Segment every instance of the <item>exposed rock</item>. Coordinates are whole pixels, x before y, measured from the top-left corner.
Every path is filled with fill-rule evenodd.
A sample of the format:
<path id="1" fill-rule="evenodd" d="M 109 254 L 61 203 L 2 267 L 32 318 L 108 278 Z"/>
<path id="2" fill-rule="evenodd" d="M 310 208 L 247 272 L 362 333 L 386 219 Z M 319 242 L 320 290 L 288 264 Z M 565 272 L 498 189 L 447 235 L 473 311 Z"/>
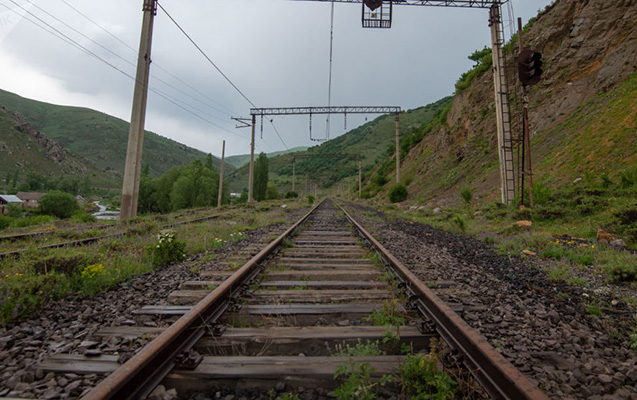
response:
<path id="1" fill-rule="evenodd" d="M 515 227 L 516 226 L 521 229 L 528 230 L 530 230 L 532 226 L 532 222 L 527 220 L 520 220 L 515 223 Z"/>
<path id="2" fill-rule="evenodd" d="M 600 228 L 597 232 L 596 238 L 599 243 L 603 243 L 608 244 L 616 239 L 613 235 L 607 232 Z"/>
<path id="3" fill-rule="evenodd" d="M 610 247 L 616 250 L 626 250 L 627 248 L 627 246 L 623 239 L 616 239 L 611 241 L 610 240 L 609 246 L 610 244 Z"/>

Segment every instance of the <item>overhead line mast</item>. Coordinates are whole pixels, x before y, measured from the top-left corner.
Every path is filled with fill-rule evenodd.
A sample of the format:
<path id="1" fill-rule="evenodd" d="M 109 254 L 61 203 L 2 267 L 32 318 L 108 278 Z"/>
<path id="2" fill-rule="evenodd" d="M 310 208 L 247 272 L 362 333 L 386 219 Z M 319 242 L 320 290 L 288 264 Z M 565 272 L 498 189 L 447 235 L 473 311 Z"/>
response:
<path id="1" fill-rule="evenodd" d="M 392 18 L 392 5 L 431 6 L 456 7 L 489 9 L 489 26 L 491 30 L 494 84 L 498 147 L 501 182 L 501 199 L 504 204 L 511 204 L 515 196 L 515 173 L 513 165 L 513 149 L 511 129 L 511 115 L 508 97 L 508 87 L 504 63 L 503 46 L 504 42 L 501 12 L 501 6 L 510 0 L 290 0 L 294 1 L 318 1 L 336 3 L 355 3 L 362 4 L 362 26 L 368 28 L 391 28 Z"/>

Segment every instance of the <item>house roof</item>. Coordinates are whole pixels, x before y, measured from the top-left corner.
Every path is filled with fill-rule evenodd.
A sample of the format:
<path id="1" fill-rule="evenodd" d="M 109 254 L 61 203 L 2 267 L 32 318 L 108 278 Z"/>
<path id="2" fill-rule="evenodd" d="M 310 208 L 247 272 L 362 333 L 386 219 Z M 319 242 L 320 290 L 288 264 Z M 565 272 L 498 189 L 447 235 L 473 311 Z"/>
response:
<path id="1" fill-rule="evenodd" d="M 44 194 L 45 193 L 29 192 L 18 192 L 16 195 L 18 198 L 24 200 L 22 201 L 31 200 L 39 200 Z"/>
<path id="2" fill-rule="evenodd" d="M 0 198 L 6 202 L 7 203 L 23 203 L 23 201 L 21 199 L 14 195 L 0 195 Z"/>

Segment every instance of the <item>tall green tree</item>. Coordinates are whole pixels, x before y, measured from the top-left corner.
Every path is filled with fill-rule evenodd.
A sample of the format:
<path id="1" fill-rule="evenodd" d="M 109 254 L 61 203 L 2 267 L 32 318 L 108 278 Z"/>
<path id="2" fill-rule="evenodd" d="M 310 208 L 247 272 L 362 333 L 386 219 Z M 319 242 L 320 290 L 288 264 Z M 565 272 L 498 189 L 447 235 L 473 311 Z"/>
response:
<path id="1" fill-rule="evenodd" d="M 268 180 L 269 168 L 269 162 L 268 158 L 266 154 L 261 152 L 255 162 L 254 170 L 254 174 L 253 193 L 255 201 L 262 201 L 266 199 L 266 193 Z"/>

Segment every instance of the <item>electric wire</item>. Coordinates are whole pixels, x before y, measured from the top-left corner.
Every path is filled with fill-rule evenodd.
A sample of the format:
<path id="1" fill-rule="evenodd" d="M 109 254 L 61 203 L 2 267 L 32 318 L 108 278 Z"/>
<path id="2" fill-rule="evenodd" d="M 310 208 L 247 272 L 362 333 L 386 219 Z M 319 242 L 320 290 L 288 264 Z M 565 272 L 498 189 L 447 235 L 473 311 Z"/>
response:
<path id="1" fill-rule="evenodd" d="M 328 107 L 332 106 L 331 105 L 332 77 L 333 63 L 333 44 L 334 22 L 334 6 L 335 8 L 334 0 L 331 0 L 331 16 L 330 39 L 329 64 L 328 94 Z M 326 123 L 326 140 L 330 139 L 330 115 L 328 113 Z"/>
<path id="2" fill-rule="evenodd" d="M 228 115 L 238 114 L 211 98 L 196 88 L 181 79 L 163 67 L 158 62 L 153 62 L 154 67 L 160 70 L 198 94 L 203 98 L 224 109 L 224 111 L 214 106 L 192 96 L 162 80 L 159 78 L 155 77 L 157 80 L 197 101 L 202 103 L 211 108 L 222 113 L 227 111 Z M 102 26 L 70 4 L 65 0 L 59 0 L 61 1 L 92 24 L 97 27 L 122 44 L 136 55 L 137 55 L 137 50 Z"/>
<path id="3" fill-rule="evenodd" d="M 273 121 L 273 119 L 270 119 L 270 122 L 276 133 L 279 138 L 286 149 L 287 150 L 289 150 L 289 148 L 283 140 L 278 130 L 274 124 Z"/>
<path id="4" fill-rule="evenodd" d="M 164 12 L 173 23 L 206 59 L 226 80 L 253 108 L 258 108 L 230 79 L 211 59 L 182 27 L 158 1 L 157 3 L 158 7 Z M 273 123 L 272 124 L 279 138 L 287 150 L 288 147 L 280 135 Z"/>
<path id="5" fill-rule="evenodd" d="M 210 58 L 182 27 L 176 21 L 158 1 L 157 3 L 158 7 L 163 11 L 176 26 L 186 37 L 195 47 L 208 61 L 226 80 L 247 102 L 255 108 L 258 108 L 228 77 Z"/>
<path id="6" fill-rule="evenodd" d="M 104 63 L 134 81 L 137 81 L 134 77 L 80 44 L 42 19 L 13 0 L 8 0 L 49 28 L 47 29 L 30 19 L 24 18 L 30 22 L 59 38 L 72 45 L 78 49 Z M 226 132 L 239 137 L 244 138 L 237 134 L 212 122 L 181 105 L 177 101 L 172 99 L 166 94 L 154 88 L 148 88 L 150 90 L 167 101 L 184 110 L 198 118 Z M 6 8 L 17 13 L 17 12 L 4 4 L 0 3 Z"/>
<path id="7" fill-rule="evenodd" d="M 106 47 L 86 35 L 35 4 L 36 3 L 30 3 L 49 16 L 86 39 L 110 53 L 133 67 L 135 67 L 134 63 L 128 60 Z M 153 77 L 158 81 L 178 92 L 206 106 L 221 112 L 223 112 L 215 107 L 198 99 L 181 89 L 158 77 Z M 93 23 L 93 24 L 98 25 L 76 9 L 72 8 L 79 13 Z M 188 105 L 200 112 L 205 113 L 205 111 L 198 109 L 192 105 Z M 220 118 L 213 115 L 214 118 L 221 119 Z M 112 38 L 116 36 L 111 34 Z M 123 41 L 119 40 L 121 43 L 125 43 Z M 65 2 L 65 4 L 69 4 Z"/>

